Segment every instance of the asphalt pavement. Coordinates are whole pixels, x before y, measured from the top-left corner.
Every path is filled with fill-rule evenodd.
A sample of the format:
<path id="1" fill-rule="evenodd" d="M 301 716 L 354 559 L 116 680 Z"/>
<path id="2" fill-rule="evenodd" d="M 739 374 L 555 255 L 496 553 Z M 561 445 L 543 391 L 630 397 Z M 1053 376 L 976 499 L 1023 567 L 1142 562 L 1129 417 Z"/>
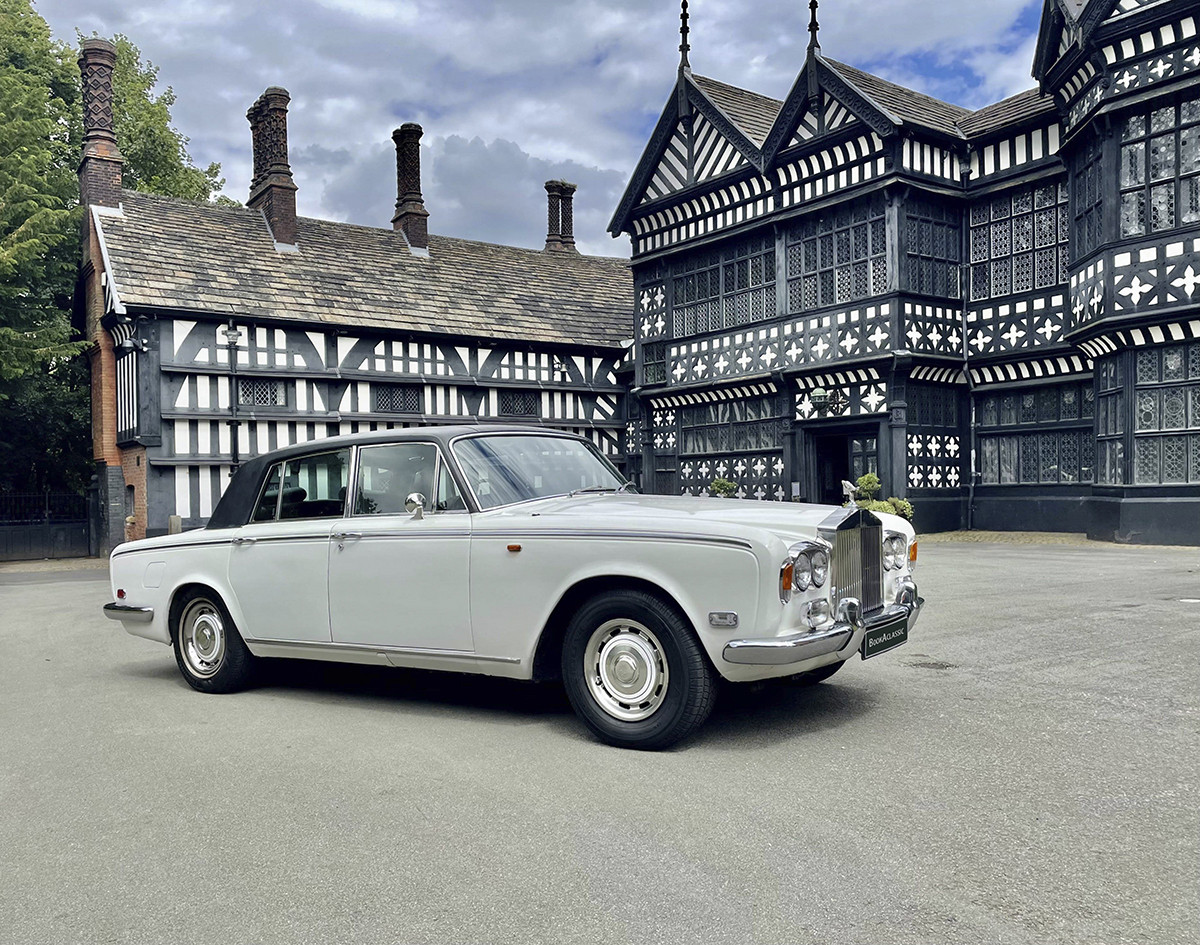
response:
<path id="1" fill-rule="evenodd" d="M 104 571 L 3 572 L 0 598 L 0 943 L 751 943 L 1184 945 L 1197 942 L 1200 915 L 1200 553 L 1195 549 L 932 543 L 921 551 L 917 580 L 928 605 L 909 643 L 811 687 L 781 684 L 727 691 L 698 737 L 658 755 L 617 750 L 592 741 L 558 689 L 453 675 L 295 663 L 277 665 L 261 688 L 231 696 L 202 696 L 185 686 L 168 648 L 130 636 L 99 612 L 109 595 Z"/>

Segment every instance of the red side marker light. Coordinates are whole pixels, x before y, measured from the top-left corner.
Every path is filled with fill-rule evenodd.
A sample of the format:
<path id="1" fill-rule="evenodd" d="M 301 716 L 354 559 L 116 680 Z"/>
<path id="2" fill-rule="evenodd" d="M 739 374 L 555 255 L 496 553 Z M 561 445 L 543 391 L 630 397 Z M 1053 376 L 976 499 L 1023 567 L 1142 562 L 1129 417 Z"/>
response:
<path id="1" fill-rule="evenodd" d="M 117 598 L 122 600 L 126 598 L 126 591 L 123 589 L 117 589 Z"/>

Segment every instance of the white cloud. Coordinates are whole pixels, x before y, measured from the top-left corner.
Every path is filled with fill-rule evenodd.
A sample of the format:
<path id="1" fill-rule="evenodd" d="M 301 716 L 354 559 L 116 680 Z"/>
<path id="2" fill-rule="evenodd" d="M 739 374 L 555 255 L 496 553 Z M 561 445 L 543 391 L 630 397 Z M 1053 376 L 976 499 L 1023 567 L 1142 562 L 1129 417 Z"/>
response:
<path id="1" fill-rule="evenodd" d="M 301 213 L 387 226 L 394 201 L 391 130 L 407 120 L 425 126 L 425 192 L 433 232 L 536 246 L 544 239 L 544 179 L 563 176 L 578 183 L 575 233 L 588 252 L 626 253 L 628 242 L 610 240 L 603 231 L 672 88 L 678 56 L 678 7 L 669 0 L 514 0 L 485 4 L 475 0 L 293 0 L 288 4 L 218 0 L 43 0 L 42 12 L 59 38 L 72 40 L 75 31 L 128 34 L 179 96 L 173 115 L 198 165 L 221 161 L 230 196 L 245 199 L 250 175 L 249 134 L 243 113 L 267 85 L 283 85 L 293 94 L 289 131 Z M 837 0 L 820 10 L 822 52 L 972 108 L 1030 86 L 1029 8 L 1037 0 L 994 0 L 948 6 L 921 0 Z M 697 72 L 776 97 L 785 95 L 802 64 L 807 44 L 808 5 L 791 0 L 691 0 L 691 62 Z"/>

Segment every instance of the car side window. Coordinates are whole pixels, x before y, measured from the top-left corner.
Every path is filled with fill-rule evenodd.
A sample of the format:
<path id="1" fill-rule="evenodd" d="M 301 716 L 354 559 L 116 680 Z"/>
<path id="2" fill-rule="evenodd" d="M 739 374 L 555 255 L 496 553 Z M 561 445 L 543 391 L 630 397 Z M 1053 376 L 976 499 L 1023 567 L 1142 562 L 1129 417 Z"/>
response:
<path id="1" fill-rule="evenodd" d="M 439 467 L 438 484 L 436 508 L 440 511 L 466 511 L 466 505 L 445 461 Z"/>
<path id="2" fill-rule="evenodd" d="M 273 466 L 265 480 L 262 492 L 251 517 L 251 522 L 258 522 L 271 521 L 275 519 L 278 503 L 282 470 L 282 463 Z"/>
<path id="3" fill-rule="evenodd" d="M 425 443 L 407 443 L 364 447 L 359 451 L 359 470 L 355 493 L 354 512 L 358 515 L 393 514 L 405 513 L 405 500 L 413 492 L 423 495 L 428 508 L 432 494 L 437 463 L 437 450 L 434 445 Z"/>
<path id="4" fill-rule="evenodd" d="M 284 468 L 279 515 L 280 519 L 336 518 L 343 517 L 349 470 L 349 449 L 342 449 L 287 461 Z"/>

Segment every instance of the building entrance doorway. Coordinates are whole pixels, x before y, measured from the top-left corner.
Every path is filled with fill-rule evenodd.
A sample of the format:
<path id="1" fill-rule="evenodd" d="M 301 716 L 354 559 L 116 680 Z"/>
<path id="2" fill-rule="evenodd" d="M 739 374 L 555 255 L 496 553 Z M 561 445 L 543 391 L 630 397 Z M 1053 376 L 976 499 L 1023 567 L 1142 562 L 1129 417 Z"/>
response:
<path id="1" fill-rule="evenodd" d="M 842 485 L 843 480 L 853 482 L 868 472 L 878 474 L 878 438 L 875 431 L 858 431 L 818 435 L 812 438 L 814 457 L 813 469 L 816 481 L 813 494 L 815 502 L 840 506 L 845 500 Z"/>

